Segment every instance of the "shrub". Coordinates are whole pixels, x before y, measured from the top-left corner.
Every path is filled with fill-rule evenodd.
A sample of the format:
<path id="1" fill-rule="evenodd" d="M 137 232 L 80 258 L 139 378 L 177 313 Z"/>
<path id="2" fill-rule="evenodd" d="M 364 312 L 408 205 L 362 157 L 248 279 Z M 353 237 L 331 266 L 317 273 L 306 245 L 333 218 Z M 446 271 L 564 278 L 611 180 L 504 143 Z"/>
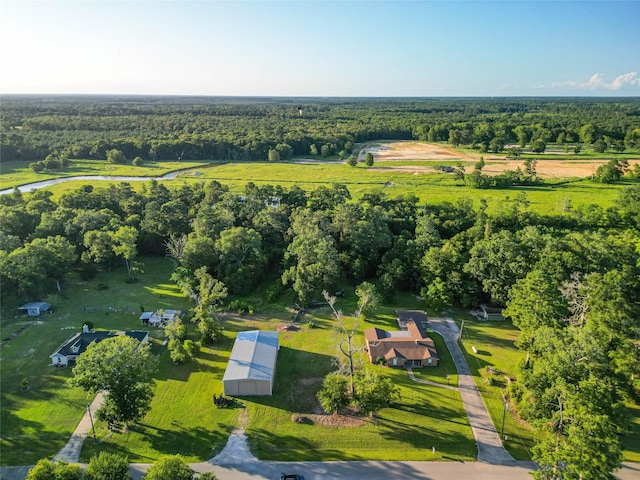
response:
<path id="1" fill-rule="evenodd" d="M 200 345 L 197 343 L 191 340 L 187 339 L 186 341 L 185 339 L 183 346 L 186 352 L 189 357 L 193 357 L 197 356 L 200 352 Z"/>
<path id="2" fill-rule="evenodd" d="M 33 162 L 29 164 L 29 166 L 35 173 L 39 173 L 45 170 L 45 166 L 44 162 L 40 161 L 37 162 Z"/>
<path id="3" fill-rule="evenodd" d="M 227 310 L 232 311 L 238 314 L 242 314 L 246 313 L 253 314 L 254 312 L 254 307 L 247 302 L 243 300 L 236 299 L 231 301 L 227 307 Z"/>
<path id="4" fill-rule="evenodd" d="M 91 458 L 86 471 L 85 480 L 130 480 L 128 460 L 126 457 L 106 452 L 101 452 Z"/>
<path id="5" fill-rule="evenodd" d="M 154 463 L 147 471 L 144 480 L 193 480 L 193 472 L 180 455 L 175 455 L 162 458 Z"/>
<path id="6" fill-rule="evenodd" d="M 346 376 L 335 373 L 330 373 L 324 379 L 321 390 L 318 392 L 317 397 L 324 411 L 330 414 L 336 413 L 347 406 L 349 404 L 350 400 L 347 390 L 348 390 L 349 380 Z"/>
<path id="7" fill-rule="evenodd" d="M 277 301 L 284 291 L 284 285 L 280 282 L 273 282 L 267 290 L 265 294 L 266 302 L 273 303 Z"/>
<path id="8" fill-rule="evenodd" d="M 42 459 L 37 462 L 36 466 L 29 470 L 25 480 L 82 480 L 83 476 L 81 468 L 75 464 L 67 464 L 66 462 L 60 461 L 53 462 L 47 459 Z"/>
<path id="9" fill-rule="evenodd" d="M 95 288 L 97 291 L 101 291 L 109 289 L 109 286 L 105 284 L 101 283 L 98 283 Z"/>
<path id="10" fill-rule="evenodd" d="M 217 476 L 212 472 L 206 472 L 202 473 L 197 477 L 198 479 L 199 480 L 217 480 Z"/>
<path id="11" fill-rule="evenodd" d="M 142 158 L 138 156 L 133 159 L 132 164 L 134 166 L 143 166 L 144 164 L 144 162 Z"/>

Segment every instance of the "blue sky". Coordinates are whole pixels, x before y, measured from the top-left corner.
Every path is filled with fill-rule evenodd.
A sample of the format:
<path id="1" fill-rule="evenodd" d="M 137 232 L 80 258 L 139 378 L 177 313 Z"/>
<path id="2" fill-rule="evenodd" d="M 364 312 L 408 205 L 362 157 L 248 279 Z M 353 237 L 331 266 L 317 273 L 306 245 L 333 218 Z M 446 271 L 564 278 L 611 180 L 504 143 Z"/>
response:
<path id="1" fill-rule="evenodd" d="M 482 1 L 233 1 L 56 1 L 0 0 L 0 57 L 3 66 L 0 81 L 0 93 L 84 93 L 270 96 L 543 96 L 554 95 L 640 96 L 640 1 L 573 2 L 513 1 L 488 2 Z"/>

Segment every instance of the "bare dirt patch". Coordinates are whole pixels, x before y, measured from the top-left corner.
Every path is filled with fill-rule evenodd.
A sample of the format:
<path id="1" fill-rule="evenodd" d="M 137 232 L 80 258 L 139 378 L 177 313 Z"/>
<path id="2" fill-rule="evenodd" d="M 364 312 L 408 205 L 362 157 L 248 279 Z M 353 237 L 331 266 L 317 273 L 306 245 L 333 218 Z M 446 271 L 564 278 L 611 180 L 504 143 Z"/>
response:
<path id="1" fill-rule="evenodd" d="M 291 323 L 281 323 L 277 325 L 277 331 L 281 333 L 284 332 L 296 332 L 300 330 L 300 328 L 298 325 Z"/>
<path id="2" fill-rule="evenodd" d="M 482 155 L 486 163 L 482 173 L 489 175 L 497 175 L 509 170 L 524 169 L 522 160 L 510 160 L 489 154 L 457 152 L 445 146 L 420 142 L 408 141 L 410 142 L 391 142 L 363 149 L 360 155 L 363 159 L 367 152 L 371 152 L 377 161 L 439 160 L 450 162 L 457 161 L 466 162 L 467 174 L 472 170 L 468 162 L 477 162 Z M 538 159 L 536 168 L 538 176 L 544 178 L 564 178 L 575 177 L 582 178 L 592 176 L 599 166 L 609 161 L 608 158 L 588 160 L 576 160 Z M 395 171 L 409 173 L 414 175 L 438 172 L 434 167 L 421 165 L 385 165 L 371 170 L 383 172 Z M 640 160 L 629 160 L 629 165 L 640 164 Z"/>
<path id="3" fill-rule="evenodd" d="M 313 423 L 327 427 L 357 427 L 367 425 L 367 420 L 361 417 L 340 414 L 328 415 L 314 414 L 304 415 L 309 418 Z"/>

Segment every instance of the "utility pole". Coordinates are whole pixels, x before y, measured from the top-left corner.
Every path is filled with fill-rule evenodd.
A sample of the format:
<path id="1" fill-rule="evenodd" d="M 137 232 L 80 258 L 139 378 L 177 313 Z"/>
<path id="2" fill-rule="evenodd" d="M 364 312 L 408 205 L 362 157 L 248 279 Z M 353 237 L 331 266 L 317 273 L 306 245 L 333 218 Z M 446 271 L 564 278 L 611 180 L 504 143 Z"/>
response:
<path id="1" fill-rule="evenodd" d="M 504 406 L 502 422 L 501 432 L 501 436 L 504 440 L 504 427 L 506 412 L 509 408 L 509 403 L 506 401 L 505 400 Z"/>
<path id="2" fill-rule="evenodd" d="M 91 423 L 92 428 L 93 432 L 94 441 L 97 442 L 96 434 L 92 416 L 90 408 L 90 404 L 87 404 L 87 409 Z"/>

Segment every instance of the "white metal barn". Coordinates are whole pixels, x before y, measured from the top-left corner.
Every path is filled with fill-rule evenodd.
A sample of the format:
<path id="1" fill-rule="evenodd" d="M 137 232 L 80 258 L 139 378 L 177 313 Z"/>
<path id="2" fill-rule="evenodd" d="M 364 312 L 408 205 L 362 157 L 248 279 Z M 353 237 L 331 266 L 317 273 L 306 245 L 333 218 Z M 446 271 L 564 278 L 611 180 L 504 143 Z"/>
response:
<path id="1" fill-rule="evenodd" d="M 279 346 L 278 339 L 278 332 L 270 331 L 253 330 L 253 331 L 238 332 L 223 379 L 224 395 L 241 396 L 272 395 Z"/>

